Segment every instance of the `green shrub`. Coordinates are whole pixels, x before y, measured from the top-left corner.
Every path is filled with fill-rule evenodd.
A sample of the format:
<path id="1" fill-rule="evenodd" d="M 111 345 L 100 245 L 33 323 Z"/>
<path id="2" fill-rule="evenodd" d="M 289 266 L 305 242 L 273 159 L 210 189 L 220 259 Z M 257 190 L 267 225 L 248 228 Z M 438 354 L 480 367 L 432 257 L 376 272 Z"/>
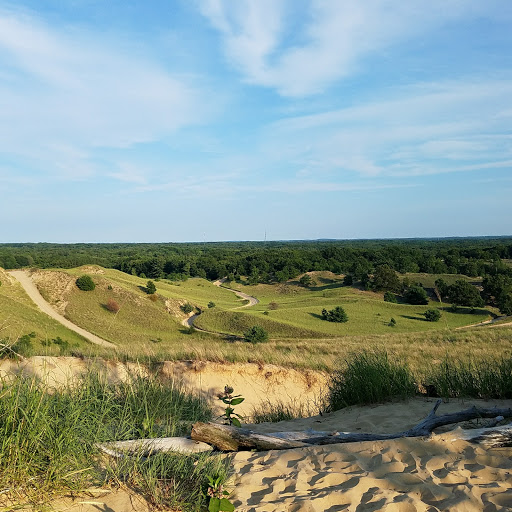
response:
<path id="1" fill-rule="evenodd" d="M 332 322 L 342 323 L 348 321 L 348 316 L 345 311 L 341 306 L 336 306 L 335 308 L 329 311 L 325 309 L 322 310 L 322 319 Z"/>
<path id="2" fill-rule="evenodd" d="M 386 291 L 384 295 L 384 301 L 392 303 L 397 303 L 398 301 L 396 296 L 393 292 L 389 291 Z"/>
<path id="3" fill-rule="evenodd" d="M 146 292 L 148 295 L 152 295 L 156 293 L 156 286 L 153 281 L 152 282 L 151 280 L 147 282 L 146 288 Z"/>
<path id="4" fill-rule="evenodd" d="M 390 361 L 386 352 L 365 352 L 355 354 L 338 369 L 334 371 L 328 384 L 328 392 L 327 401 L 329 411 L 335 411 L 351 405 L 361 405 L 381 402 L 397 397 L 403 398 L 415 395 L 417 389 L 413 375 L 405 363 Z"/>
<path id="5" fill-rule="evenodd" d="M 212 308 L 216 306 L 216 304 L 212 301 L 211 300 L 208 304 L 208 308 Z"/>
<path id="6" fill-rule="evenodd" d="M 259 326 L 253 326 L 244 333 L 244 338 L 247 342 L 256 343 L 262 343 L 267 341 L 269 336 L 266 330 Z"/>
<path id="7" fill-rule="evenodd" d="M 352 286 L 354 280 L 352 275 L 350 274 L 346 274 L 344 277 L 343 281 L 343 285 L 346 286 Z"/>
<path id="8" fill-rule="evenodd" d="M 75 281 L 76 285 L 80 290 L 85 291 L 91 291 L 95 289 L 95 284 L 91 277 L 88 275 L 84 275 L 80 277 Z"/>
<path id="9" fill-rule="evenodd" d="M 191 313 L 194 309 L 194 307 L 188 302 L 180 306 L 180 310 L 181 309 L 183 313 L 187 314 Z"/>
<path id="10" fill-rule="evenodd" d="M 429 309 L 422 314 L 424 315 L 426 320 L 430 322 L 436 322 L 440 320 L 441 316 L 441 312 L 437 309 Z"/>
<path id="11" fill-rule="evenodd" d="M 428 298 L 426 292 L 423 287 L 419 286 L 420 285 L 416 285 L 409 288 L 404 295 L 404 297 L 407 303 L 415 305 L 424 305 L 428 304 Z"/>
<path id="12" fill-rule="evenodd" d="M 393 327 L 397 326 L 396 325 L 396 321 L 393 316 L 389 321 L 388 326 Z"/>

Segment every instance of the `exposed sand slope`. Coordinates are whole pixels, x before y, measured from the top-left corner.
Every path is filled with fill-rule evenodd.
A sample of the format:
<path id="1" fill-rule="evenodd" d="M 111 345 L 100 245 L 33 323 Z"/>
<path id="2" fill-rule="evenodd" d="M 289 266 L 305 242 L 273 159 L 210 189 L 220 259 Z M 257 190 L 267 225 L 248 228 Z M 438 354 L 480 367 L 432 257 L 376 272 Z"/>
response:
<path id="1" fill-rule="evenodd" d="M 236 394 L 241 394 L 246 400 L 236 407 L 237 412 L 243 415 L 251 415 L 253 408 L 267 401 L 289 404 L 300 403 L 309 407 L 313 414 L 319 410 L 319 400 L 327 379 L 326 374 L 309 370 L 304 372 L 271 365 L 260 365 L 252 363 L 236 364 L 226 364 L 197 361 L 183 361 L 179 362 L 167 361 L 158 369 L 159 374 L 182 383 L 186 389 L 192 390 L 211 402 L 216 414 L 221 415 L 225 406 L 220 400 L 216 399 L 216 395 L 223 391 L 225 385 L 233 386 Z M 130 373 L 147 373 L 146 366 L 135 363 L 126 363 L 96 359 L 92 360 L 69 357 L 35 356 L 20 362 L 8 359 L 0 360 L 0 377 L 17 374 L 35 375 L 52 386 L 61 386 L 83 374 L 93 367 L 105 371 L 109 379 L 114 381 L 127 379 Z"/>
<path id="2" fill-rule="evenodd" d="M 82 336 L 92 343 L 109 348 L 115 348 L 117 346 L 95 335 L 76 325 L 54 310 L 50 304 L 42 297 L 37 288 L 29 276 L 27 272 L 19 270 L 9 272 L 11 275 L 18 280 L 28 295 L 39 308 L 42 311 L 66 327 Z"/>
<path id="3" fill-rule="evenodd" d="M 512 448 L 487 450 L 479 446 L 455 440 L 453 433 L 447 432 L 428 439 L 402 439 L 391 441 L 369 442 L 260 453 L 240 452 L 233 457 L 235 471 L 233 500 L 238 512 L 361 511 L 433 512 L 438 511 L 491 511 L 512 510 Z M 302 430 L 306 429 L 381 432 L 399 431 L 415 424 L 429 412 L 434 403 L 418 399 L 373 407 L 354 407 L 325 416 L 276 424 L 256 425 L 253 429 L 267 432 L 283 430 Z M 440 407 L 438 415 L 467 408 L 469 404 L 453 401 Z M 471 401 L 491 408 L 494 404 L 511 406 L 512 401 Z"/>

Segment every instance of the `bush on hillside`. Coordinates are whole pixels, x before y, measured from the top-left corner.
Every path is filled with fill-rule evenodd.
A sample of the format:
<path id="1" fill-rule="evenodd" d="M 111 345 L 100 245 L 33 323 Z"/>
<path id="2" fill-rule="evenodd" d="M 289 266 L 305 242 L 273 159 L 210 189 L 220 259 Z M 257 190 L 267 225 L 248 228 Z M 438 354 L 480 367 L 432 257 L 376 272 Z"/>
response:
<path id="1" fill-rule="evenodd" d="M 91 277 L 88 275 L 83 275 L 76 280 L 76 285 L 80 290 L 85 291 L 91 291 L 95 289 L 95 284 Z"/>
<path id="2" fill-rule="evenodd" d="M 436 322 L 440 320 L 441 316 L 441 312 L 437 309 L 429 309 L 422 314 L 424 315 L 426 320 L 430 322 Z"/>
<path id="3" fill-rule="evenodd" d="M 244 333 L 244 338 L 245 340 L 254 344 L 257 343 L 262 343 L 267 341 L 269 336 L 266 330 L 259 326 L 253 326 Z"/>
<path id="4" fill-rule="evenodd" d="M 350 274 L 346 274 L 344 277 L 343 281 L 343 285 L 346 286 L 352 286 L 354 281 L 353 276 Z"/>
<path id="5" fill-rule="evenodd" d="M 336 306 L 335 308 L 329 311 L 325 309 L 322 310 L 322 319 L 332 322 L 342 323 L 348 321 L 348 316 L 345 311 L 341 306 Z"/>
<path id="6" fill-rule="evenodd" d="M 418 285 L 416 285 L 409 288 L 404 295 L 404 297 L 407 303 L 415 305 L 424 305 L 428 304 L 428 299 L 427 294 L 423 287 Z"/>
<path id="7" fill-rule="evenodd" d="M 180 310 L 181 309 L 183 313 L 188 314 L 192 312 L 194 308 L 189 302 L 186 303 L 180 306 Z"/>
<path id="8" fill-rule="evenodd" d="M 109 299 L 106 305 L 106 309 L 111 312 L 116 313 L 120 310 L 120 307 L 118 303 L 113 299 Z"/>
<path id="9" fill-rule="evenodd" d="M 152 282 L 151 280 L 147 282 L 146 289 L 146 293 L 149 295 L 155 294 L 156 292 L 156 287 L 153 281 Z"/>
<path id="10" fill-rule="evenodd" d="M 390 291 L 386 291 L 384 295 L 384 301 L 392 303 L 398 303 L 396 295 L 392 292 Z"/>

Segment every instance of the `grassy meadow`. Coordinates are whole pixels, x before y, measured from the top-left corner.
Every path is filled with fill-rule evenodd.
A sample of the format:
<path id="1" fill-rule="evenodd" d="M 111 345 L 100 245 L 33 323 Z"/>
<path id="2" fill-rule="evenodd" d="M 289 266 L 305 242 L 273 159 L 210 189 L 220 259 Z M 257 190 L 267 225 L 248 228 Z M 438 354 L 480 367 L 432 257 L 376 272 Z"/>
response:
<path id="1" fill-rule="evenodd" d="M 471 313 L 464 307 L 454 313 L 446 310 L 449 305 L 432 301 L 427 307 L 384 302 L 382 294 L 342 285 L 341 277 L 327 272 L 315 274 L 316 285 L 308 289 L 293 281 L 284 284 L 248 286 L 240 283 L 230 283 L 234 287 L 258 298 L 261 303 L 249 308 L 241 308 L 244 302 L 228 289 L 216 286 L 204 279 L 194 278 L 179 282 L 156 280 L 157 294 L 151 297 L 145 291 L 147 280 L 114 270 L 93 266 L 72 269 L 36 271 L 33 277 L 42 294 L 76 324 L 117 345 L 116 351 L 91 345 L 39 312 L 17 284 L 0 287 L 0 297 L 10 308 L 10 317 L 26 319 L 19 329 L 21 334 L 36 332 L 38 337 L 31 344 L 29 354 L 63 353 L 88 356 L 93 355 L 134 360 L 205 360 L 221 362 L 245 362 L 270 363 L 299 368 L 332 369 L 338 360 L 353 352 L 374 347 L 407 359 L 413 367 L 435 364 L 447 355 L 464 356 L 508 355 L 512 348 L 512 329 L 506 327 L 495 329 L 484 326 L 460 330 L 454 329 L 490 319 L 491 311 L 484 309 Z M 202 311 L 195 323 L 199 328 L 233 336 L 190 330 L 181 324 L 185 316 L 179 307 L 187 302 Z M 260 325 L 270 333 L 270 340 L 257 348 L 239 338 L 252 325 Z M 349 322 L 339 324 L 324 321 L 319 317 L 323 308 L 330 309 L 340 304 L 348 312 Z M 37 339 L 45 334 L 43 327 L 51 324 L 54 335 L 70 341 L 68 346 L 43 346 Z M 74 285 L 75 278 L 86 273 L 91 275 L 96 284 L 95 291 L 83 292 Z M 430 307 L 443 308 L 440 322 L 427 322 L 421 314 Z M 106 308 L 109 300 L 114 300 L 121 307 L 116 314 Z M 438 276 L 408 275 L 411 280 L 434 279 Z M 396 327 L 389 327 L 390 318 L 396 319 Z M 214 302 L 216 306 L 208 309 L 208 302 Z"/>

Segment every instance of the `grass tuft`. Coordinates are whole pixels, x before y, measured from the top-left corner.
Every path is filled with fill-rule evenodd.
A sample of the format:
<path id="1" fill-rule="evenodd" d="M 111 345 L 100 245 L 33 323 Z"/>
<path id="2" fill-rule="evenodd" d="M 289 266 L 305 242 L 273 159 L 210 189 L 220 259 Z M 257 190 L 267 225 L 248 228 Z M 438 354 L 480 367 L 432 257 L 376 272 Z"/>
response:
<path id="1" fill-rule="evenodd" d="M 372 352 L 364 351 L 353 355 L 351 359 L 346 360 L 344 366 L 334 371 L 328 386 L 327 404 L 330 411 L 335 411 L 351 405 L 362 405 L 380 402 L 398 397 L 403 398 L 415 395 L 417 388 L 413 375 L 405 362 L 391 362 L 386 351 L 378 351 Z"/>
<path id="2" fill-rule="evenodd" d="M 491 359 L 485 359 L 477 361 L 471 360 L 444 359 L 438 367 L 428 377 L 428 382 L 440 396 L 457 398 L 467 397 L 488 399 L 492 398 L 499 399 L 512 399 L 512 357 L 497 360 Z"/>
<path id="3" fill-rule="evenodd" d="M 186 393 L 172 382 L 160 380 L 151 376 L 136 376 L 125 382 L 110 383 L 102 374 L 90 372 L 71 385 L 57 389 L 50 389 L 35 378 L 18 376 L 0 381 L 0 487 L 11 502 L 42 503 L 51 495 L 72 491 L 77 492 L 91 485 L 100 485 L 113 479 L 140 489 L 157 506 L 179 507 L 183 510 L 199 510 L 207 501 L 203 493 L 207 484 L 207 475 L 217 474 L 225 476 L 227 470 L 218 459 L 207 456 L 159 455 L 148 458 L 128 457 L 119 461 L 106 461 L 94 445 L 100 442 L 151 437 L 181 435 L 190 431 L 190 422 L 210 420 L 212 413 L 202 400 Z"/>

